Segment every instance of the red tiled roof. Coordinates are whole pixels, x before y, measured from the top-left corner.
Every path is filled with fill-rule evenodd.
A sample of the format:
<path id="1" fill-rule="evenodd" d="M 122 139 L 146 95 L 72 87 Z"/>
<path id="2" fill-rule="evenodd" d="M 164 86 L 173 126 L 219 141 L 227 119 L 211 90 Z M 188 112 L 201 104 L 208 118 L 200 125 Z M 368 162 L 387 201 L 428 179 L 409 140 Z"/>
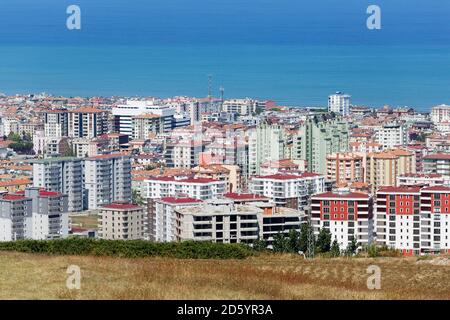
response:
<path id="1" fill-rule="evenodd" d="M 368 199 L 369 195 L 365 193 L 355 192 L 341 193 L 343 194 L 331 192 L 327 192 L 325 193 L 317 194 L 312 196 L 312 198 L 323 198 L 342 199 L 350 199 L 355 198 L 364 199 Z"/>
<path id="2" fill-rule="evenodd" d="M 164 197 L 160 199 L 161 201 L 174 204 L 179 204 L 196 203 L 200 203 L 203 201 L 194 198 L 186 197 Z"/>
<path id="3" fill-rule="evenodd" d="M 424 191 L 446 191 L 450 192 L 450 187 L 442 186 L 431 186 L 433 187 L 428 187 L 421 189 Z"/>
<path id="4" fill-rule="evenodd" d="M 125 210 L 134 209 L 138 209 L 143 208 L 137 205 L 126 203 L 113 203 L 108 205 L 103 206 L 103 208 L 112 209 Z"/>
<path id="5" fill-rule="evenodd" d="M 437 153 L 435 154 L 431 154 L 424 157 L 422 158 L 425 159 L 437 159 L 450 160 L 450 154 L 441 153 Z"/>
<path id="6" fill-rule="evenodd" d="M 390 186 L 386 186 L 384 187 L 380 187 L 377 192 L 378 193 L 419 193 L 421 189 L 421 187 L 419 186 L 402 186 L 396 187 Z"/>
<path id="7" fill-rule="evenodd" d="M 44 190 L 40 190 L 39 192 L 39 196 L 45 197 L 60 196 L 61 194 L 62 193 L 49 191 Z"/>
<path id="8" fill-rule="evenodd" d="M 264 179 L 281 180 L 292 180 L 302 178 L 312 177 L 321 176 L 321 174 L 315 173 L 305 172 L 298 175 L 288 174 L 283 174 L 279 173 L 271 175 L 263 176 L 256 176 L 256 178 Z"/>
<path id="9" fill-rule="evenodd" d="M 18 200 L 22 200 L 27 199 L 26 197 L 19 195 L 7 194 L 5 195 L 0 199 L 5 200 L 12 200 L 10 201 Z"/>

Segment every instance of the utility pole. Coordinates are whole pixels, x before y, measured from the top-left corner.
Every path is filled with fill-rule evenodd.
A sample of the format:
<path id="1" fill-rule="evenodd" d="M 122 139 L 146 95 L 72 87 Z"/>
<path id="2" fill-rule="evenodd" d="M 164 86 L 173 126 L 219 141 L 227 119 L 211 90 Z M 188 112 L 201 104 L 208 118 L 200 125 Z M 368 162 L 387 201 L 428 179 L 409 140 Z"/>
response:
<path id="1" fill-rule="evenodd" d="M 307 246 L 307 250 L 308 258 L 314 258 L 315 252 L 315 243 L 314 230 L 312 224 L 311 217 L 312 213 L 310 210 L 308 217 L 308 233 L 307 242 L 308 240 Z"/>

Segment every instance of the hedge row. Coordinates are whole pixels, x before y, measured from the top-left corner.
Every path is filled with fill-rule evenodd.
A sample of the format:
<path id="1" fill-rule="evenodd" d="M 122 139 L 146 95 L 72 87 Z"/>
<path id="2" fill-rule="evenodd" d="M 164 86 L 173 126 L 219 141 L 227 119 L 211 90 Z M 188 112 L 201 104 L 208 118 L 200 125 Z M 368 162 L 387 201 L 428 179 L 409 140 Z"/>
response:
<path id="1" fill-rule="evenodd" d="M 90 239 L 82 238 L 69 238 L 58 240 L 20 240 L 12 242 L 0 242 L 0 251 L 13 251 L 31 253 L 36 253 L 54 255 L 83 255 L 110 256 L 131 258 L 140 257 L 167 257 L 185 259 L 243 259 L 254 254 L 254 252 L 250 247 L 239 244 L 225 244 L 206 242 L 197 242 L 191 241 L 162 243 L 138 240 L 132 241 Z"/>

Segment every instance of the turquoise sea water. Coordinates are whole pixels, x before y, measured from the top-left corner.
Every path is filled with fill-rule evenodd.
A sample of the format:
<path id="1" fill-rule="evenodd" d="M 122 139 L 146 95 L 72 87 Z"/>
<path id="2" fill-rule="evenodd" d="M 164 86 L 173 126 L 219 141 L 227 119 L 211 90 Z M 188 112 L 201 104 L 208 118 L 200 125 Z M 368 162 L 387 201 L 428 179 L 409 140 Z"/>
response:
<path id="1" fill-rule="evenodd" d="M 181 95 L 206 96 L 208 91 L 208 74 L 212 74 L 214 94 L 218 95 L 219 86 L 223 86 L 227 97 L 251 97 L 272 99 L 280 104 L 306 106 L 325 105 L 329 94 L 335 91 L 345 91 L 352 95 L 354 103 L 376 106 L 387 104 L 398 106 L 408 105 L 427 111 L 432 105 L 450 102 L 450 0 L 435 0 L 428 4 L 418 0 L 376 0 L 382 9 L 382 31 L 370 31 L 365 27 L 366 7 L 374 1 L 357 0 L 340 1 L 330 0 L 317 1 L 283 0 L 210 1 L 202 0 L 136 0 L 132 2 L 119 0 L 77 1 L 82 10 L 82 31 L 69 31 L 65 28 L 66 8 L 73 1 L 51 0 L 18 0 L 13 3 L 0 2 L 0 92 L 15 93 L 45 92 L 64 95 L 125 95 L 166 96 Z"/>

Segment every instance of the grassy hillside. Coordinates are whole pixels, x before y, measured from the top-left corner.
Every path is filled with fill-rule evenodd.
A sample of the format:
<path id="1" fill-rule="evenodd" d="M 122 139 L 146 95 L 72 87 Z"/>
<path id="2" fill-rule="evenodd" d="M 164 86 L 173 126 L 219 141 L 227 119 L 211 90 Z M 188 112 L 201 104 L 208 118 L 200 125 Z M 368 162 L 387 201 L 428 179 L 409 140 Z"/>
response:
<path id="1" fill-rule="evenodd" d="M 35 254 L 8 252 L 0 252 L 0 299 L 210 299 L 450 299 L 450 269 L 449 260 L 445 258 L 426 260 L 411 258 L 345 259 L 347 258 L 304 260 L 298 256 L 262 255 L 240 260 L 197 260 L 149 257 L 128 259 L 124 258 L 85 256 L 52 256 Z M 67 277 L 66 270 L 69 265 L 78 265 L 82 271 L 81 290 L 69 291 L 65 285 Z M 366 284 L 367 279 L 366 268 L 373 264 L 379 265 L 382 272 L 381 290 L 368 290 Z"/>

